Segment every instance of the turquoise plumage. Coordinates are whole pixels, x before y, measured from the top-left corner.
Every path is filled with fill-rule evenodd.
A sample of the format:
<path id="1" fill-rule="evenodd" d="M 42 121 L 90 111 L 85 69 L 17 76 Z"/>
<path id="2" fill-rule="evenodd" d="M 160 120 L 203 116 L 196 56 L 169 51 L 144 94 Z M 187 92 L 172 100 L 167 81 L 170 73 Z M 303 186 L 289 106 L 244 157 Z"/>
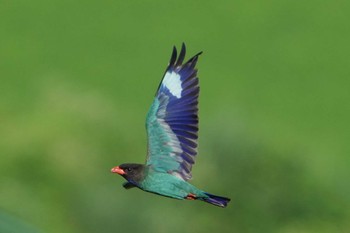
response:
<path id="1" fill-rule="evenodd" d="M 178 199 L 201 200 L 224 208 L 231 199 L 214 195 L 205 192 L 199 189 L 187 182 L 191 177 L 191 170 L 197 154 L 198 126 L 198 106 L 199 86 L 196 65 L 200 52 L 183 64 L 186 51 L 185 45 L 183 44 L 178 58 L 176 47 L 173 48 L 173 52 L 169 63 L 146 118 L 146 125 L 148 140 L 148 151 L 145 165 L 139 164 L 125 164 L 112 168 L 112 172 L 122 175 L 127 181 L 123 186 L 128 189 L 133 187 L 137 187 L 143 190 L 165 196 Z"/>

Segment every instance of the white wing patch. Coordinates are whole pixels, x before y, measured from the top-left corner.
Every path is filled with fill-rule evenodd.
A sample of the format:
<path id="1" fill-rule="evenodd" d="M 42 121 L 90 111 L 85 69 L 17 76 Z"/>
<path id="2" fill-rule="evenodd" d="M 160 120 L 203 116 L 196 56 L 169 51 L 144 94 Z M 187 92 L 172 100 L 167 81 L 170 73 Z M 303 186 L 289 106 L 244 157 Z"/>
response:
<path id="1" fill-rule="evenodd" d="M 180 98 L 181 98 L 182 87 L 181 84 L 180 75 L 174 72 L 168 72 L 170 71 L 166 72 L 166 73 L 162 84 L 169 90 L 171 94 L 179 99 Z"/>

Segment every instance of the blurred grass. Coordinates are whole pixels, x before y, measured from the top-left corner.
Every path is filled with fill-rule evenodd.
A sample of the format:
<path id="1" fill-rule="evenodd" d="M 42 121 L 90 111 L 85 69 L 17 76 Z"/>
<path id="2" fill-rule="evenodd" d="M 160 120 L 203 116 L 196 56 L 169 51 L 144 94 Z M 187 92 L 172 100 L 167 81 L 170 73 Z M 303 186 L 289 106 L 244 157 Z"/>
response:
<path id="1" fill-rule="evenodd" d="M 0 1 L 0 16 L 0 186 L 0 209 L 35 226 L 43 232 L 71 233 L 86 232 L 178 232 L 179 227 L 185 232 L 346 232 L 350 231 L 349 144 L 349 53 L 349 3 L 345 1 L 310 1 L 306 2 L 278 1 L 189 1 L 168 2 L 164 1 L 83 1 Z M 126 191 L 121 187 L 122 179 L 109 173 L 111 167 L 123 162 L 144 161 L 146 146 L 144 124 L 145 116 L 174 44 L 178 46 L 184 41 L 188 46 L 188 55 L 204 50 L 198 66 L 201 83 L 200 112 L 200 147 L 192 183 L 208 191 L 233 198 L 231 205 L 225 210 L 194 202 L 179 202 L 134 190 Z"/>
<path id="2" fill-rule="evenodd" d="M 31 226 L 27 225 L 29 224 L 24 223 L 18 219 L 14 218 L 14 217 L 4 213 L 0 212 L 0 232 L 15 233 L 38 233 L 38 231 Z"/>

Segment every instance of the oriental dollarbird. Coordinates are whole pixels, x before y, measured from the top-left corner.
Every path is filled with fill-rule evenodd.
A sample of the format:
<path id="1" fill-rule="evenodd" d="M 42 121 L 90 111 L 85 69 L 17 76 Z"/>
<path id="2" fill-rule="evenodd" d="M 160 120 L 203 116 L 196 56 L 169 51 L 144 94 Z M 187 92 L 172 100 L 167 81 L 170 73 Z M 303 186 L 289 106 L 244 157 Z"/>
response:
<path id="1" fill-rule="evenodd" d="M 148 152 L 145 164 L 127 163 L 114 167 L 111 171 L 122 176 L 127 180 L 122 186 L 127 189 L 136 187 L 142 190 L 163 196 L 183 200 L 200 200 L 221 207 L 226 207 L 230 199 L 208 193 L 199 189 L 187 182 L 191 177 L 191 169 L 197 155 L 198 127 L 198 106 L 199 86 L 196 65 L 200 52 L 184 63 L 186 49 L 185 44 L 183 44 L 178 58 L 176 47 L 174 47 L 169 64 L 166 70 L 163 78 L 158 88 L 153 102 L 147 115 L 146 121 L 146 125 L 148 140 Z"/>

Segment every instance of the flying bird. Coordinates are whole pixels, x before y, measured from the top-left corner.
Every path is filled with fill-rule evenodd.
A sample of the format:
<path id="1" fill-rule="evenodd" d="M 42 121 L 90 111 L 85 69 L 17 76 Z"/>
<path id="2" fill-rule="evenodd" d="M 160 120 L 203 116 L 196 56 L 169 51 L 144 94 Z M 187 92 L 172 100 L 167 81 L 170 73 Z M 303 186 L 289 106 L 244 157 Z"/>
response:
<path id="1" fill-rule="evenodd" d="M 124 189 L 128 189 L 136 187 L 142 190 L 163 196 L 183 200 L 200 200 L 221 207 L 226 207 L 230 199 L 208 193 L 197 188 L 188 182 L 191 177 L 191 170 L 197 154 L 198 136 L 198 107 L 199 83 L 196 66 L 200 52 L 184 63 L 186 48 L 183 42 L 179 56 L 177 56 L 177 50 L 174 45 L 170 61 L 155 96 L 146 118 L 146 127 L 148 139 L 148 152 L 145 164 L 125 163 L 112 168 L 112 172 L 121 175 L 127 180 L 123 185 Z"/>

